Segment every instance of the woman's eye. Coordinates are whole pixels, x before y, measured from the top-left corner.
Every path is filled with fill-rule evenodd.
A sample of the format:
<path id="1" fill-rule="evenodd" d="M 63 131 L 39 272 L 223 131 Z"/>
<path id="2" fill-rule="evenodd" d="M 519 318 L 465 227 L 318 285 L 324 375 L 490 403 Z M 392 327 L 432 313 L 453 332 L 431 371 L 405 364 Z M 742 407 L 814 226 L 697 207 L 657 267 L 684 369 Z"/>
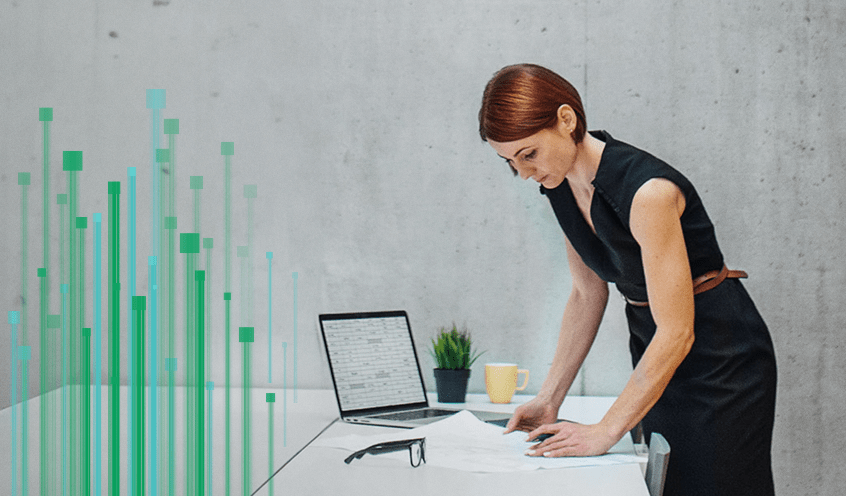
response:
<path id="1" fill-rule="evenodd" d="M 536 156 L 536 150 L 532 150 L 532 151 L 528 153 L 524 156 L 526 160 L 527 159 L 531 160 L 532 159 Z"/>

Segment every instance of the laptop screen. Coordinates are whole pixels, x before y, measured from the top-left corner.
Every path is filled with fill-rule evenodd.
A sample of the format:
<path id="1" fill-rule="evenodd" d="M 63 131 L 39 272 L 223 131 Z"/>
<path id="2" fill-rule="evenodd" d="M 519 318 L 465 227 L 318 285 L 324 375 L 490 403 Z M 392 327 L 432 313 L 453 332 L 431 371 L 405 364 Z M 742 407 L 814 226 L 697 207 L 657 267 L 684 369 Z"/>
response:
<path id="1" fill-rule="evenodd" d="M 321 315 L 320 321 L 339 404 L 342 412 L 427 402 L 407 315 L 404 311 L 374 313 Z"/>

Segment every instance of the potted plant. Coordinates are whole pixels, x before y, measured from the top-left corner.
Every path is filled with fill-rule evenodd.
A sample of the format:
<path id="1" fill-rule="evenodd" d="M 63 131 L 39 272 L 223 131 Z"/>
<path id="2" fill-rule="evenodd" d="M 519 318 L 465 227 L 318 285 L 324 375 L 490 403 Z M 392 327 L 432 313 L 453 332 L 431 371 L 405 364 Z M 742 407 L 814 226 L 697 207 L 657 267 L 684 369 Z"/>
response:
<path id="1" fill-rule="evenodd" d="M 464 403 L 470 374 L 470 367 L 481 354 L 472 350 L 472 340 L 465 326 L 460 332 L 454 323 L 451 329 L 440 327 L 437 337 L 432 339 L 432 348 L 431 353 L 437 365 L 434 372 L 438 397 L 438 401 L 444 403 Z"/>

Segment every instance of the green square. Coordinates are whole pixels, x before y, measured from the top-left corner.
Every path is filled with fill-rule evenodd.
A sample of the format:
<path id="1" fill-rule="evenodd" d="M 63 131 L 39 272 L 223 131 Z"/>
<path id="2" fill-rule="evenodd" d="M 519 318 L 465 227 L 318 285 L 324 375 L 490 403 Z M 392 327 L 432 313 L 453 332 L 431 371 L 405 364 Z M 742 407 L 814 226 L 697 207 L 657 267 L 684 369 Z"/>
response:
<path id="1" fill-rule="evenodd" d="M 91 335 L 91 328 L 82 328 L 82 336 L 85 337 L 90 337 Z"/>
<path id="2" fill-rule="evenodd" d="M 39 121 L 53 121 L 53 108 L 39 108 Z"/>
<path id="3" fill-rule="evenodd" d="M 63 171 L 83 171 L 83 162 L 82 151 L 63 151 Z"/>
<path id="4" fill-rule="evenodd" d="M 179 134 L 179 119 L 164 119 L 164 134 Z"/>
<path id="5" fill-rule="evenodd" d="M 67 194 L 57 194 L 57 204 L 60 205 L 66 205 L 68 202 Z"/>
<path id="6" fill-rule="evenodd" d="M 230 155 L 228 156 L 234 155 L 234 142 L 221 142 L 221 155 Z"/>
<path id="7" fill-rule="evenodd" d="M 46 268 L 38 268 L 37 271 L 37 277 L 46 277 L 47 273 Z"/>
<path id="8" fill-rule="evenodd" d="M 61 315 L 55 314 L 57 315 L 47 315 L 46 324 L 47 329 L 61 329 L 62 325 L 61 320 Z"/>
<path id="9" fill-rule="evenodd" d="M 203 176 L 190 176 L 190 189 L 198 190 L 202 190 L 203 188 Z"/>
<path id="10" fill-rule="evenodd" d="M 266 393 L 266 402 L 269 403 L 274 403 L 275 401 L 275 393 Z"/>
<path id="11" fill-rule="evenodd" d="M 132 296 L 132 310 L 146 310 L 146 296 Z"/>
<path id="12" fill-rule="evenodd" d="M 231 292 L 224 292 L 224 300 L 226 301 L 230 301 L 231 299 Z"/>
<path id="13" fill-rule="evenodd" d="M 87 228 L 87 217 L 77 217 L 75 227 L 79 229 L 83 229 Z"/>
<path id="14" fill-rule="evenodd" d="M 239 342 L 246 343 L 250 343 L 254 342 L 254 327 L 239 327 Z"/>
<path id="15" fill-rule="evenodd" d="M 248 246 L 238 246 L 237 249 L 237 257 L 242 258 L 248 257 L 249 253 L 249 251 Z"/>
<path id="16" fill-rule="evenodd" d="M 173 216 L 167 216 L 169 217 L 165 217 L 164 224 L 164 228 L 166 229 L 173 230 L 177 228 L 177 217 Z"/>
<path id="17" fill-rule="evenodd" d="M 27 172 L 19 172 L 18 175 L 18 185 L 30 185 L 31 183 L 31 173 Z"/>
<path id="18" fill-rule="evenodd" d="M 156 149 L 156 163 L 165 163 L 170 161 L 170 149 Z"/>
<path id="19" fill-rule="evenodd" d="M 213 247 L 213 238 L 203 238 L 203 248 L 206 249 L 212 249 Z"/>
<path id="20" fill-rule="evenodd" d="M 257 185 L 244 185 L 244 197 L 247 198 L 257 198 Z"/>
<path id="21" fill-rule="evenodd" d="M 109 182 L 108 183 L 108 194 L 119 194 L 120 192 L 120 182 L 118 181 L 111 181 Z"/>
<path id="22" fill-rule="evenodd" d="M 200 253 L 200 238 L 199 233 L 180 233 L 180 253 L 192 254 L 193 253 Z"/>

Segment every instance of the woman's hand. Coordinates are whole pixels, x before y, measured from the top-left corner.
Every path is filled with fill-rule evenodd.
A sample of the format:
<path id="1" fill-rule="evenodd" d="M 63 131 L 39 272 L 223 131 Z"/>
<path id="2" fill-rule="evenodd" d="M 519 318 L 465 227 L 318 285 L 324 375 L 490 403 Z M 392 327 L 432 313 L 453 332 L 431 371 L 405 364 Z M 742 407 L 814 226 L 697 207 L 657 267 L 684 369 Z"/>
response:
<path id="1" fill-rule="evenodd" d="M 560 457 L 565 456 L 592 456 L 604 454 L 619 440 L 614 438 L 602 424 L 587 425 L 564 421 L 554 424 L 545 424 L 532 431 L 528 434 L 528 439 L 533 439 L 546 433 L 552 436 L 543 441 L 530 447 L 525 454 L 532 456 Z"/>
<path id="2" fill-rule="evenodd" d="M 504 433 L 505 434 L 518 430 L 528 432 L 538 428 L 543 425 L 552 423 L 557 420 L 558 407 L 550 401 L 539 396 L 518 407 L 506 426 Z"/>

